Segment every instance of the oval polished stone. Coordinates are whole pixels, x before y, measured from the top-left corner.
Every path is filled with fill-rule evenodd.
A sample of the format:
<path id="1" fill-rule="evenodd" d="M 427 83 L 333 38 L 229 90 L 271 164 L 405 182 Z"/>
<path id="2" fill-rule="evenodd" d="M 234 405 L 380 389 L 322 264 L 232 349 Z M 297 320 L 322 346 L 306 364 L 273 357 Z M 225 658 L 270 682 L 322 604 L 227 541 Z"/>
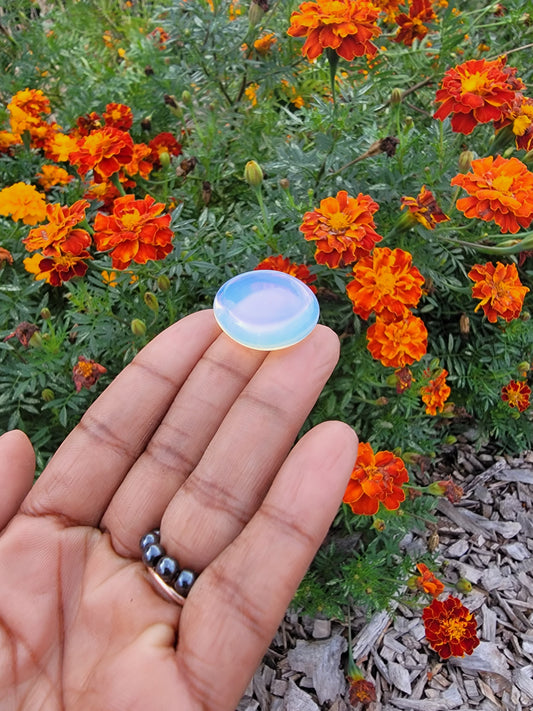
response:
<path id="1" fill-rule="evenodd" d="M 231 338 L 242 345 L 259 350 L 277 350 L 296 344 L 310 334 L 316 325 L 319 317 L 319 307 L 317 299 L 309 287 L 299 279 L 283 272 L 268 270 L 256 270 L 237 275 L 222 285 L 215 297 L 213 306 L 215 318 L 223 331 Z"/>

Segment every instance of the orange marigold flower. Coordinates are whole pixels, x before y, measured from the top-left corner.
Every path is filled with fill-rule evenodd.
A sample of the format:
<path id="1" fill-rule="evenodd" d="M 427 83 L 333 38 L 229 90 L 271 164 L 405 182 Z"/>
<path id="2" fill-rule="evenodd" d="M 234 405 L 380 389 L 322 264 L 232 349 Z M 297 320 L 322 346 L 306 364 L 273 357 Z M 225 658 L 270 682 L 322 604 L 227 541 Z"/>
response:
<path id="1" fill-rule="evenodd" d="M 472 297 L 480 299 L 480 303 L 476 306 L 475 311 L 482 308 L 490 323 L 495 323 L 500 315 L 507 323 L 520 315 L 525 295 L 530 289 L 521 284 L 516 265 L 512 263 L 507 265 L 497 262 L 496 265 L 489 262 L 483 265 L 477 263 L 470 271 L 467 276 L 475 282 L 472 288 Z"/>
<path id="2" fill-rule="evenodd" d="M 432 0 L 412 0 L 409 9 L 409 14 L 401 13 L 394 20 L 399 26 L 397 34 L 393 41 L 400 42 L 409 47 L 412 46 L 414 39 L 421 40 L 426 36 L 429 30 L 423 23 L 431 22 L 436 19 L 436 15 L 433 9 Z"/>
<path id="3" fill-rule="evenodd" d="M 527 384 L 523 382 L 512 380 L 501 389 L 501 399 L 508 404 L 511 408 L 515 408 L 520 412 L 525 411 L 530 405 L 530 400 L 531 390 Z"/>
<path id="4" fill-rule="evenodd" d="M 19 135 L 5 130 L 0 130 L 0 153 L 10 153 L 10 150 L 14 145 L 21 144 L 22 141 Z"/>
<path id="5" fill-rule="evenodd" d="M 0 215 L 6 216 L 10 215 L 13 220 L 22 220 L 24 224 L 30 225 L 34 225 L 44 220 L 46 215 L 46 209 L 45 196 L 41 193 L 33 186 L 22 182 L 18 182 L 0 191 Z"/>
<path id="6" fill-rule="evenodd" d="M 153 29 L 149 34 L 148 37 L 154 40 L 160 50 L 166 49 L 166 42 L 170 39 L 169 34 L 161 27 L 159 26 Z"/>
<path id="7" fill-rule="evenodd" d="M 6 263 L 10 265 L 12 265 L 14 260 L 12 254 L 6 249 L 2 247 L 0 247 L 0 267 L 1 267 Z"/>
<path id="8" fill-rule="evenodd" d="M 435 599 L 422 613 L 426 636 L 429 644 L 444 660 L 452 656 L 457 657 L 462 657 L 466 654 L 470 655 L 480 642 L 476 633 L 477 624 L 474 615 L 456 598 L 450 595 L 447 600 L 441 601 Z"/>
<path id="9" fill-rule="evenodd" d="M 65 162 L 69 160 L 70 154 L 78 150 L 78 145 L 76 139 L 70 135 L 57 132 L 55 132 L 48 137 L 43 147 L 44 152 L 46 159 L 58 162 Z"/>
<path id="10" fill-rule="evenodd" d="M 409 481 L 408 473 L 402 460 L 389 451 L 379 451 L 375 453 L 369 443 L 360 443 L 355 466 L 343 498 L 343 502 L 349 505 L 354 514 L 371 515 L 377 514 L 380 502 L 389 510 L 396 510 L 405 499 L 405 493 L 401 486 Z"/>
<path id="11" fill-rule="evenodd" d="M 72 255 L 84 258 L 90 256 L 86 250 L 92 241 L 88 231 L 75 227 L 85 219 L 85 212 L 90 203 L 85 200 L 78 200 L 70 207 L 55 203 L 46 205 L 46 214 L 48 222 L 31 230 L 26 238 L 22 240 L 28 251 L 41 250 L 44 256 Z"/>
<path id="12" fill-rule="evenodd" d="M 374 358 L 386 366 L 401 368 L 421 359 L 427 350 L 427 330 L 422 320 L 409 312 L 403 318 L 390 322 L 377 315 L 376 321 L 367 331 L 368 349 Z"/>
<path id="13" fill-rule="evenodd" d="M 349 61 L 364 55 L 372 57 L 377 53 L 377 47 L 370 41 L 382 32 L 375 24 L 380 10 L 370 2 L 355 0 L 321 0 L 316 2 L 312 1 L 302 3 L 297 10 L 291 14 L 290 21 L 291 25 L 287 32 L 292 37 L 307 37 L 302 49 L 302 54 L 310 60 L 317 58 L 326 48 L 331 48 L 341 57 Z"/>
<path id="14" fill-rule="evenodd" d="M 424 370 L 424 376 L 430 378 L 428 383 L 420 388 L 420 394 L 426 407 L 426 414 L 435 416 L 437 411 L 442 412 L 445 403 L 451 393 L 451 389 L 446 383 L 446 379 L 448 372 L 443 368 L 439 374 L 432 378 L 429 370 Z"/>
<path id="15" fill-rule="evenodd" d="M 450 69 L 445 73 L 441 87 L 436 94 L 436 101 L 441 104 L 433 116 L 438 119 L 443 120 L 451 114 L 451 125 L 453 131 L 469 135 L 477 124 L 501 120 L 506 114 L 515 97 L 517 82 L 524 85 L 505 69 L 506 57 L 501 57 L 495 60 L 474 59 Z"/>
<path id="16" fill-rule="evenodd" d="M 134 195 L 127 195 L 114 200 L 112 215 L 108 216 L 98 212 L 94 222 L 94 240 L 99 251 L 111 250 L 112 268 L 124 270 L 133 262 L 143 264 L 150 260 L 162 260 L 172 251 L 173 232 L 169 227 L 171 216 L 167 214 L 161 215 L 165 207 L 163 203 L 157 203 L 149 194 L 143 200 L 136 200 Z"/>
<path id="17" fill-rule="evenodd" d="M 254 49 L 261 55 L 266 55 L 270 51 L 272 47 L 277 41 L 276 37 L 274 33 L 268 33 L 258 38 L 254 43 Z"/>
<path id="18" fill-rule="evenodd" d="M 437 223 L 448 221 L 450 218 L 442 211 L 432 193 L 423 185 L 419 194 L 416 198 L 405 196 L 401 197 L 401 209 L 407 207 L 411 216 L 426 228 L 433 230 Z"/>
<path id="19" fill-rule="evenodd" d="M 125 171 L 129 176 L 133 176 L 139 174 L 142 178 L 147 179 L 154 166 L 151 159 L 152 151 L 149 146 L 144 143 L 133 144 L 133 149 L 132 160 L 124 167 Z"/>
<path id="20" fill-rule="evenodd" d="M 130 107 L 124 104 L 118 103 L 110 103 L 106 105 L 106 109 L 102 117 L 106 126 L 109 126 L 126 132 L 133 126 L 133 113 Z"/>
<path id="21" fill-rule="evenodd" d="M 335 197 L 329 197 L 322 200 L 318 209 L 305 213 L 300 229 L 306 240 L 316 242 L 315 260 L 320 264 L 326 264 L 333 268 L 344 265 L 348 265 L 369 254 L 376 243 L 383 238 L 375 232 L 375 224 L 372 216 L 379 208 L 378 204 L 368 195 L 359 194 L 356 198 L 349 196 L 346 191 L 339 191 Z"/>
<path id="22" fill-rule="evenodd" d="M 23 261 L 25 270 L 34 275 L 36 280 L 44 280 L 52 286 L 60 286 L 65 282 L 75 277 L 80 277 L 84 276 L 87 270 L 87 264 L 82 260 L 85 258 L 91 258 L 87 253 L 79 255 L 65 254 L 55 254 L 52 256 L 45 256 L 38 252 Z"/>
<path id="23" fill-rule="evenodd" d="M 45 164 L 41 168 L 40 172 L 37 174 L 38 182 L 45 191 L 49 190 L 56 185 L 66 185 L 74 179 L 74 176 L 70 175 L 66 170 L 58 166 Z"/>
<path id="24" fill-rule="evenodd" d="M 102 374 L 106 373 L 107 369 L 93 360 L 79 355 L 78 362 L 73 366 L 72 375 L 76 390 L 78 393 L 83 387 L 88 389 L 95 384 Z"/>
<path id="25" fill-rule="evenodd" d="M 499 155 L 495 158 L 491 156 L 471 161 L 472 173 L 458 174 L 451 181 L 451 185 L 461 185 L 471 196 L 457 200 L 457 208 L 469 218 L 478 218 L 484 221 L 493 220 L 503 232 L 517 233 L 521 227 L 527 228 L 533 220 L 533 175 L 521 161 L 514 157 L 507 159 Z"/>
<path id="26" fill-rule="evenodd" d="M 424 279 L 417 268 L 412 265 L 412 254 L 398 248 L 392 250 L 388 247 L 382 248 L 376 247 L 371 254 L 359 260 L 353 267 L 353 279 L 346 287 L 348 296 L 352 302 L 354 312 L 364 319 L 368 319 L 371 313 L 386 314 L 393 318 L 401 317 L 405 314 L 408 307 L 416 307 L 422 294 L 422 286 Z"/>
<path id="27" fill-rule="evenodd" d="M 299 279 L 309 286 L 313 293 L 317 294 L 317 288 L 311 283 L 316 281 L 316 275 L 312 274 L 306 265 L 299 264 L 290 262 L 289 258 L 285 258 L 281 255 L 268 257 L 261 261 L 255 268 L 255 270 L 273 270 L 283 272 L 291 275 Z"/>
<path id="28" fill-rule="evenodd" d="M 425 564 L 420 563 L 416 566 L 421 575 L 416 578 L 416 586 L 426 592 L 436 599 L 444 590 L 444 585 L 428 568 Z"/>
<path id="29" fill-rule="evenodd" d="M 373 4 L 380 9 L 381 13 L 383 13 L 385 17 L 384 18 L 386 22 L 391 23 L 395 22 L 397 17 L 400 13 L 400 9 L 399 7 L 403 2 L 403 0 L 372 0 Z"/>
<path id="30" fill-rule="evenodd" d="M 160 157 L 162 153 L 167 153 L 171 156 L 179 156 L 182 152 L 182 147 L 173 134 L 169 132 L 161 132 L 154 137 L 148 144 L 152 153 L 151 158 L 155 169 L 161 169 Z"/>
<path id="31" fill-rule="evenodd" d="M 41 90 L 37 90 L 27 88 L 16 93 L 8 104 L 7 109 L 10 114 L 21 112 L 30 116 L 40 119 L 42 114 L 51 114 L 50 101 Z"/>
<path id="32" fill-rule="evenodd" d="M 131 162 L 133 155 L 133 140 L 128 133 L 112 127 L 106 127 L 95 131 L 80 140 L 78 144 L 78 150 L 70 154 L 70 161 L 77 166 L 81 175 L 85 176 L 88 171 L 92 169 L 94 173 L 94 178 L 97 183 L 109 178 L 121 168 Z"/>

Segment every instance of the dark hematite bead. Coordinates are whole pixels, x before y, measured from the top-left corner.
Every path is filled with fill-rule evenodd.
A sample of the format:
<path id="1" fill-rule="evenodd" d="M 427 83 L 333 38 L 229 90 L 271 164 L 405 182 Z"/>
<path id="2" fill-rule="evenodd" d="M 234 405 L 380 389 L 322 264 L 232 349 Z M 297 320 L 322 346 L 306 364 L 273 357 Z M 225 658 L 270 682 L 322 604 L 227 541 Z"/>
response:
<path id="1" fill-rule="evenodd" d="M 180 569 L 176 560 L 168 555 L 164 555 L 158 562 L 155 568 L 155 571 L 164 582 L 168 584 L 172 584 L 180 572 Z"/>
<path id="2" fill-rule="evenodd" d="M 143 536 L 140 540 L 140 547 L 142 551 L 148 546 L 154 544 L 160 544 L 160 533 L 159 529 L 154 529 Z"/>
<path id="3" fill-rule="evenodd" d="M 149 545 L 143 549 L 142 558 L 145 564 L 153 568 L 157 565 L 158 561 L 165 555 L 165 550 L 161 545 L 153 543 Z"/>
<path id="4" fill-rule="evenodd" d="M 183 569 L 179 574 L 173 586 L 176 591 L 177 592 L 184 597 L 186 597 L 196 578 L 196 574 L 189 570 Z"/>

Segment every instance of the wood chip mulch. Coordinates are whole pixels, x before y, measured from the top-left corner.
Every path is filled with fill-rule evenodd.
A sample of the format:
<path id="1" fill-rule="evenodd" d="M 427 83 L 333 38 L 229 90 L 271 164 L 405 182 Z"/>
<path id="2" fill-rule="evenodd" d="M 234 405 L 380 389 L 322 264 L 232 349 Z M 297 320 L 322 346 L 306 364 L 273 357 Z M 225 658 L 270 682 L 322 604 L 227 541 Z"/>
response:
<path id="1" fill-rule="evenodd" d="M 425 483 L 451 476 L 464 490 L 464 496 L 457 505 L 439 498 L 437 523 L 434 531 L 406 536 L 405 547 L 412 552 L 425 552 L 430 534 L 445 574 L 438 576 L 453 584 L 462 576 L 474 585 L 468 594 L 453 592 L 476 615 L 481 642 L 472 655 L 443 661 L 427 646 L 420 614 L 401 604 L 393 611 L 377 613 L 369 621 L 360 610 L 353 610 L 352 626 L 353 656 L 367 678 L 375 684 L 377 700 L 366 706 L 350 706 L 345 671 L 348 644 L 346 624 L 342 621 L 305 618 L 289 610 L 236 711 L 394 711 L 530 711 L 533 707 L 533 451 L 516 458 L 496 456 L 487 451 L 478 454 L 466 441 L 442 455 L 435 463 Z"/>

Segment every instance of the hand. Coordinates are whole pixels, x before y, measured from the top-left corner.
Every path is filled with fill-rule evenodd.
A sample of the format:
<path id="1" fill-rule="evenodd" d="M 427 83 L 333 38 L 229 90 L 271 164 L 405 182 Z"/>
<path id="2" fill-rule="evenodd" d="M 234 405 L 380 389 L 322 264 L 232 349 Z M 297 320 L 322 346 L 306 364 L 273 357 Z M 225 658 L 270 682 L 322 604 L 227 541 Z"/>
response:
<path id="1" fill-rule="evenodd" d="M 356 457 L 357 439 L 349 427 L 339 422 L 325 422 L 307 433 L 290 452 L 291 445 L 338 359 L 338 339 L 328 328 L 319 325 L 308 338 L 291 348 L 267 354 L 243 348 L 220 332 L 209 310 L 185 318 L 154 339 L 98 398 L 59 449 L 31 491 L 34 465 L 32 446 L 20 431 L 9 432 L 0 439 L 0 592 L 0 711 L 233 711 L 263 655 L 301 579 L 335 515 Z M 161 523 L 162 545 L 181 565 L 200 573 L 183 607 L 165 600 L 153 589 L 139 551 L 139 537 Z"/>

